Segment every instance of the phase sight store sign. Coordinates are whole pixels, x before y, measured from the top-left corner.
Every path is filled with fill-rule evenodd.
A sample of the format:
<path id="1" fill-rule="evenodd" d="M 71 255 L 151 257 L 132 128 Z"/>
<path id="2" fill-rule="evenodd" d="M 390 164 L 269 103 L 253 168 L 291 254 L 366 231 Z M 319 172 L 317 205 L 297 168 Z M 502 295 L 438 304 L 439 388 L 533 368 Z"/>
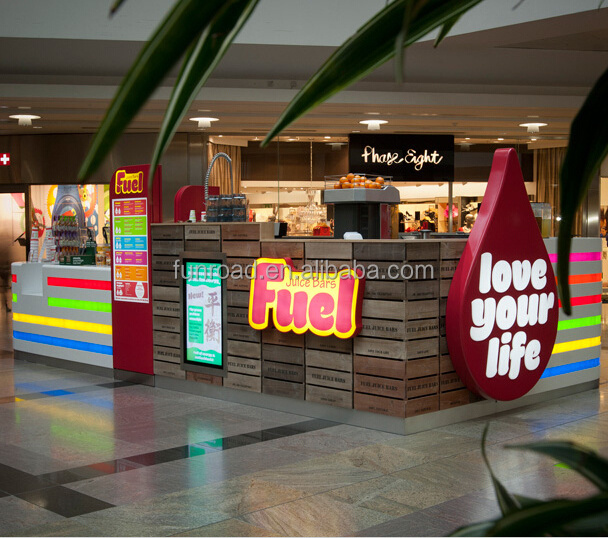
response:
<path id="1" fill-rule="evenodd" d="M 433 182 L 453 181 L 454 175 L 454 137 L 450 135 L 387 135 L 351 134 L 349 138 L 349 171 L 356 173 L 362 173 L 383 176 L 392 176 L 394 181 Z"/>

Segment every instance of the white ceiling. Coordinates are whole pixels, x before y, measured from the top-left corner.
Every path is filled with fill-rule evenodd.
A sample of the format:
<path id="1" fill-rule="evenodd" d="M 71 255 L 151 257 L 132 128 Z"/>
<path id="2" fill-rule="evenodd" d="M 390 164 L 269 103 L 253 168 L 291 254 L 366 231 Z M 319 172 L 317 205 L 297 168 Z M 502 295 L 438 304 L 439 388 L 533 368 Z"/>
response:
<path id="1" fill-rule="evenodd" d="M 363 81 L 343 92 L 296 123 L 285 133 L 306 140 L 330 136 L 341 141 L 353 130 L 365 129 L 358 122 L 373 115 L 389 121 L 380 132 L 451 133 L 459 140 L 492 141 L 500 137 L 510 141 L 523 141 L 531 138 L 519 124 L 530 120 L 548 123 L 537 138 L 557 141 L 567 139 L 570 122 L 593 83 L 608 65 L 608 8 L 604 8 L 451 36 L 435 50 L 430 41 L 417 44 L 406 53 L 406 83 L 395 85 L 392 64 L 385 65 Z M 142 45 L 140 40 L 57 38 L 48 29 L 40 34 L 48 37 L 31 37 L 32 32 L 8 32 L 6 18 L 0 29 L 0 95 L 0 134 L 88 133 L 95 130 L 119 82 Z M 232 47 L 192 107 L 190 116 L 210 115 L 219 118 L 207 132 L 215 135 L 264 136 L 298 88 L 335 49 L 331 46 L 240 43 Z M 131 125 L 130 132 L 154 132 L 159 128 L 172 80 L 168 80 Z M 38 129 L 18 127 L 8 116 L 19 112 L 39 115 L 43 119 L 33 122 Z M 196 124 L 185 119 L 179 131 L 196 132 Z M 523 5 L 534 7 L 535 0 L 526 0 Z M 155 1 L 156 9 L 168 2 Z"/>

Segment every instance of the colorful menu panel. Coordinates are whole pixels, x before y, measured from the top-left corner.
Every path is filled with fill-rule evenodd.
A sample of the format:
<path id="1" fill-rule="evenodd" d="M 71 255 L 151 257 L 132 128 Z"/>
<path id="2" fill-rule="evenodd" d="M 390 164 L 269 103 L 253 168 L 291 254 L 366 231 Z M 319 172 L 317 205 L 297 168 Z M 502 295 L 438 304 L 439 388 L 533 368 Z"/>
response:
<path id="1" fill-rule="evenodd" d="M 223 338 L 222 315 L 223 311 L 222 298 L 222 282 L 220 278 L 220 263 L 193 262 L 186 262 L 185 298 L 186 318 L 186 348 L 185 361 L 190 363 L 221 368 L 223 364 Z"/>
<path id="2" fill-rule="evenodd" d="M 133 199 L 113 199 L 112 204 L 112 211 L 114 267 L 114 300 L 129 302 L 150 303 L 149 289 L 148 258 L 148 225 L 147 202 L 146 198 L 137 198 Z"/>

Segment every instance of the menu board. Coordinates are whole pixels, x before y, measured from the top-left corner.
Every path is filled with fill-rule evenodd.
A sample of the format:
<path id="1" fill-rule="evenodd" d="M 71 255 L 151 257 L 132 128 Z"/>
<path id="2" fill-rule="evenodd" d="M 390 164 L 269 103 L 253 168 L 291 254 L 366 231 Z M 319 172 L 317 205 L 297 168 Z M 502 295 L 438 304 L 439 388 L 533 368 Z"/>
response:
<path id="1" fill-rule="evenodd" d="M 184 283 L 185 331 L 185 346 L 184 363 L 194 364 L 216 368 L 223 369 L 223 312 L 222 281 L 220 277 L 221 264 L 215 262 L 185 261 L 186 279 Z"/>
<path id="2" fill-rule="evenodd" d="M 114 301 L 150 303 L 149 286 L 148 263 L 149 250 L 148 241 L 148 204 L 146 198 L 130 198 L 126 199 L 113 199 L 112 204 L 113 248 L 114 264 Z"/>

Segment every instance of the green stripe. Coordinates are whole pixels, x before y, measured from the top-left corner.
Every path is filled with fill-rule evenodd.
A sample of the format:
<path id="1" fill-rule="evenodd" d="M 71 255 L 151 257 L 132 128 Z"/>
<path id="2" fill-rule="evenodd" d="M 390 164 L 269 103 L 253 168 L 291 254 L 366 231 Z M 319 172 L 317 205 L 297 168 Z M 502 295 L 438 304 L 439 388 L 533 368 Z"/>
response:
<path id="1" fill-rule="evenodd" d="M 97 302 L 94 301 L 78 300 L 48 297 L 48 306 L 54 307 L 75 309 L 82 310 L 104 312 L 111 313 L 111 303 Z"/>
<path id="2" fill-rule="evenodd" d="M 14 293 L 12 295 L 12 301 L 13 303 L 17 303 L 18 301 L 17 295 L 18 294 Z"/>
<path id="3" fill-rule="evenodd" d="M 601 315 L 596 315 L 598 316 L 593 316 L 575 319 L 567 320 L 563 320 L 558 322 L 558 330 L 563 330 L 579 328 L 595 325 L 601 324 Z"/>

